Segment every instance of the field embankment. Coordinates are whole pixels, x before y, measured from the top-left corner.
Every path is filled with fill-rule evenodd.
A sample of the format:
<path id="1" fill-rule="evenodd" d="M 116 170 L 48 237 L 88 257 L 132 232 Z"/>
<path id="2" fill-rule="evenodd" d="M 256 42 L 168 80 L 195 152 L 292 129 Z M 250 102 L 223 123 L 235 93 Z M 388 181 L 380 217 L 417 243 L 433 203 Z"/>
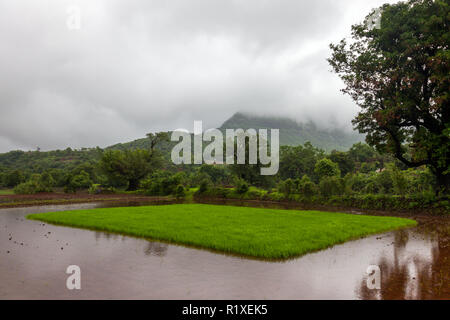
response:
<path id="1" fill-rule="evenodd" d="M 127 193 L 105 194 L 73 193 L 58 193 L 39 193 L 30 195 L 0 194 L 0 208 L 24 207 L 31 206 L 47 205 L 68 204 L 80 203 L 99 202 L 134 202 L 157 201 L 174 201 L 166 197 L 156 197 Z"/>

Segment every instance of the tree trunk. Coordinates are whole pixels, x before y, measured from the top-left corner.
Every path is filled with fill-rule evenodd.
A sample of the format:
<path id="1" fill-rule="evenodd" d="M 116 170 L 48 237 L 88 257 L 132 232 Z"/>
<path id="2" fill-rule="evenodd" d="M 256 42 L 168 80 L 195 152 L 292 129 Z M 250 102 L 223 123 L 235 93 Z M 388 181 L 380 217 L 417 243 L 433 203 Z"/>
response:
<path id="1" fill-rule="evenodd" d="M 134 191 L 138 189 L 139 184 L 139 180 L 134 179 L 130 179 L 132 180 L 129 180 L 129 183 L 127 191 Z"/>
<path id="2" fill-rule="evenodd" d="M 436 189 L 437 194 L 441 193 L 445 195 L 449 194 L 450 188 L 450 174 L 442 172 L 443 171 L 438 171 L 437 173 L 436 171 L 437 187 L 437 191 Z"/>

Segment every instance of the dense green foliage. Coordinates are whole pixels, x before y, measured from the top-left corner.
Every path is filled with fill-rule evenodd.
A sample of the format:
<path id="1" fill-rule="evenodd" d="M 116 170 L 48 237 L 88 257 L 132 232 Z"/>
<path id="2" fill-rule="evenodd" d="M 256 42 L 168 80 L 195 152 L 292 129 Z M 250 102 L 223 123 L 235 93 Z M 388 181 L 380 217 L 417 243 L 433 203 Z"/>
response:
<path id="1" fill-rule="evenodd" d="M 365 22 L 352 27 L 352 40 L 349 45 L 345 39 L 338 44 L 331 46 L 333 53 L 329 61 L 335 72 L 339 74 L 346 86 L 344 93 L 349 94 L 362 109 L 353 122 L 360 133 L 366 134 L 366 141 L 380 152 L 392 154 L 405 165 L 412 168 L 427 166 L 435 176 L 439 189 L 447 193 L 450 188 L 450 97 L 449 93 L 450 81 L 450 5 L 448 0 L 410 0 L 393 4 L 385 4 L 382 8 L 380 28 L 371 28 L 367 22 L 372 16 L 368 16 Z"/>
<path id="2" fill-rule="evenodd" d="M 425 167 L 407 169 L 403 164 L 388 156 L 379 154 L 370 146 L 360 143 L 356 144 L 346 152 L 334 151 L 328 154 L 308 143 L 303 146 L 290 147 L 285 146 L 280 149 L 280 172 L 275 176 L 265 176 L 264 180 L 248 179 L 248 174 L 239 175 L 239 172 L 253 172 L 256 177 L 256 170 L 250 165 L 210 165 L 172 166 L 159 154 L 155 162 L 148 156 L 151 152 L 137 149 L 125 151 L 110 150 L 100 153 L 99 160 L 82 163 L 70 170 L 52 169 L 40 173 L 20 170 L 4 171 L 0 174 L 2 187 L 7 188 L 10 181 L 20 182 L 15 189 L 16 193 L 26 194 L 51 191 L 60 188 L 67 192 L 86 190 L 93 194 L 114 192 L 118 190 L 131 189 L 130 185 L 137 186 L 138 192 L 146 195 L 184 197 L 188 189 L 197 188 L 198 195 L 214 197 L 271 200 L 290 200 L 320 204 L 337 204 L 336 197 L 343 198 L 341 205 L 352 204 L 367 208 L 369 204 L 380 206 L 370 200 L 372 196 L 379 196 L 383 199 L 381 207 L 388 209 L 432 208 L 433 202 L 446 209 L 447 196 L 435 197 L 436 179 L 430 170 Z M 415 198 L 410 204 L 398 204 L 406 198 Z M 130 178 L 135 180 L 130 184 Z"/>
<path id="3" fill-rule="evenodd" d="M 307 142 L 304 146 L 300 145 L 299 146 L 291 147 L 285 146 L 281 147 L 280 154 L 281 158 L 279 172 L 281 179 L 285 179 L 307 175 L 312 177 L 314 174 L 315 165 L 318 160 L 324 157 L 324 151 L 314 147 L 311 143 Z"/>
<path id="4" fill-rule="evenodd" d="M 100 160 L 99 165 L 101 169 L 106 175 L 110 184 L 114 186 L 128 186 L 128 190 L 135 190 L 139 187 L 139 182 L 149 174 L 150 174 L 154 167 L 151 163 L 152 158 L 150 152 L 146 150 L 138 150 L 112 151 L 106 151 Z"/>
<path id="5" fill-rule="evenodd" d="M 71 192 L 75 193 L 79 190 L 86 189 L 90 188 L 92 184 L 92 181 L 89 174 L 86 171 L 82 170 L 77 174 L 69 174 L 66 178 L 66 183 L 64 187 L 65 192 Z"/>
<path id="6" fill-rule="evenodd" d="M 52 192 L 55 184 L 55 181 L 51 175 L 47 172 L 43 174 L 33 174 L 30 179 L 26 182 L 17 185 L 14 189 L 14 193 L 25 194 L 32 194 L 42 192 Z"/>
<path id="7" fill-rule="evenodd" d="M 359 134 L 347 134 L 339 130 L 321 130 L 311 123 L 300 124 L 291 119 L 260 117 L 237 113 L 223 124 L 220 129 L 280 128 L 280 167 L 276 176 L 261 176 L 260 171 L 261 165 L 174 165 L 170 160 L 170 152 L 175 143 L 168 141 L 168 133 L 149 134 L 146 138 L 101 149 L 61 150 L 46 152 L 35 151 L 31 152 L 13 151 L 0 155 L 0 188 L 14 189 L 16 193 L 49 192 L 59 188 L 71 193 L 84 190 L 94 193 L 130 190 L 149 195 L 184 197 L 190 188 L 196 188 L 196 195 L 243 199 L 292 200 L 317 204 L 327 204 L 384 209 L 443 208 L 448 211 L 448 198 L 450 178 L 450 143 L 449 68 L 450 18 L 449 3 L 445 0 L 411 0 L 394 4 L 387 4 L 382 7 L 380 28 L 371 28 L 367 22 L 353 26 L 351 42 L 344 40 L 332 46 L 332 57 L 328 60 L 335 72 L 340 75 L 346 86 L 345 90 L 362 109 L 353 122 L 359 132 L 365 135 L 368 145 L 360 142 L 364 136 Z"/>
<path id="8" fill-rule="evenodd" d="M 321 249 L 352 239 L 389 230 L 416 225 L 415 221 L 401 218 L 366 216 L 312 211 L 299 211 L 204 205 L 178 205 L 81 210 L 28 215 L 27 218 L 58 224 L 126 234 L 136 236 L 201 247 L 229 253 L 239 254 L 261 258 L 282 259 L 290 258 Z"/>

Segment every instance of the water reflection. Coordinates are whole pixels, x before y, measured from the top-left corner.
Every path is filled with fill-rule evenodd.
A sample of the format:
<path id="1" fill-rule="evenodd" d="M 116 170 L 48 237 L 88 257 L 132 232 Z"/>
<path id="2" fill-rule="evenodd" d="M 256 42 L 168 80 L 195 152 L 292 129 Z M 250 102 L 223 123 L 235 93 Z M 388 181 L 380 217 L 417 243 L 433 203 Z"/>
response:
<path id="1" fill-rule="evenodd" d="M 448 259 L 450 254 L 448 244 L 448 219 L 444 219 L 438 223 L 425 224 L 413 230 L 402 230 L 394 233 L 394 240 L 392 244 L 392 251 L 379 257 L 377 264 L 381 270 L 381 290 L 368 290 L 366 283 L 367 277 L 362 278 L 359 288 L 359 296 L 363 299 L 387 299 L 391 300 L 408 299 L 450 299 L 449 264 Z"/>
<path id="2" fill-rule="evenodd" d="M 169 245 L 164 243 L 156 242 L 152 242 L 150 241 L 147 246 L 144 252 L 147 255 L 151 255 L 155 256 L 162 257 L 166 256 L 168 249 Z"/>
<path id="3" fill-rule="evenodd" d="M 27 213 L 96 208 L 97 204 L 80 204 L 76 205 L 5 209 L 0 211 L 0 299 L 197 299 L 415 299 L 450 299 L 449 218 L 423 217 L 418 228 L 397 231 L 353 241 L 295 259 L 282 262 L 259 261 L 213 253 L 208 251 L 102 232 L 50 225 L 36 221 L 29 221 L 24 218 Z M 74 263 L 81 267 L 84 281 L 83 291 L 75 292 L 65 289 L 66 267 Z M 381 290 L 368 290 L 366 284 L 367 276 L 365 272 L 369 265 L 379 265 L 381 269 Z"/>
<path id="4" fill-rule="evenodd" d="M 94 231 L 93 230 L 96 241 L 98 241 L 101 239 L 113 240 L 117 240 L 122 239 L 120 240 L 124 241 L 128 238 L 125 236 L 120 234 L 114 233 L 104 232 L 98 231 Z"/>

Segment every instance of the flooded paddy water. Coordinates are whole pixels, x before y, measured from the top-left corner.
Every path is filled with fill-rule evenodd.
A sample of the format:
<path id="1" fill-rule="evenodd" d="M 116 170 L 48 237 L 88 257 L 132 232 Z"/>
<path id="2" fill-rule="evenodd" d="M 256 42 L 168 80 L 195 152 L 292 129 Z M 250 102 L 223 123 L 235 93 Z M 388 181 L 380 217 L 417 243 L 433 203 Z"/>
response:
<path id="1" fill-rule="evenodd" d="M 114 234 L 53 225 L 25 219 L 26 214 L 53 211 L 83 209 L 111 206 L 105 203 L 82 204 L 0 209 L 0 299 L 450 299 L 450 264 L 449 217 L 417 216 L 419 227 L 390 232 L 340 244 L 328 249 L 285 261 L 272 262 L 233 256 L 192 248 Z M 78 265 L 81 270 L 81 290 L 67 290 L 66 285 L 66 268 L 70 265 Z M 367 268 L 372 265 L 379 266 L 381 271 L 381 290 L 370 290 L 367 286 Z"/>

